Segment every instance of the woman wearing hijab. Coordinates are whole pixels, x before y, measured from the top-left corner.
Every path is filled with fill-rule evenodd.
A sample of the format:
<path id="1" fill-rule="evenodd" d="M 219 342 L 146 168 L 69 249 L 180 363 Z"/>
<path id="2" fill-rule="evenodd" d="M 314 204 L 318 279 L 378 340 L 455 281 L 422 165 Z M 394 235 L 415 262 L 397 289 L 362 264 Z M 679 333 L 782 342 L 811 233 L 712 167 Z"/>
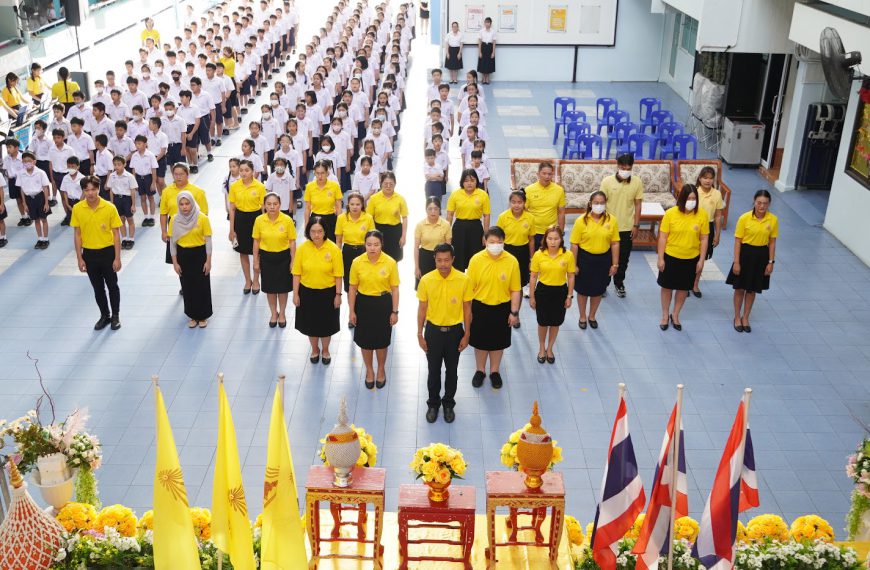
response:
<path id="1" fill-rule="evenodd" d="M 178 213 L 172 217 L 170 244 L 170 251 L 174 269 L 181 279 L 185 314 L 189 317 L 188 328 L 206 328 L 208 319 L 213 315 L 211 298 L 210 279 L 212 248 L 212 230 L 207 216 L 200 209 L 192 194 L 187 191 L 181 191 L 176 198 Z"/>

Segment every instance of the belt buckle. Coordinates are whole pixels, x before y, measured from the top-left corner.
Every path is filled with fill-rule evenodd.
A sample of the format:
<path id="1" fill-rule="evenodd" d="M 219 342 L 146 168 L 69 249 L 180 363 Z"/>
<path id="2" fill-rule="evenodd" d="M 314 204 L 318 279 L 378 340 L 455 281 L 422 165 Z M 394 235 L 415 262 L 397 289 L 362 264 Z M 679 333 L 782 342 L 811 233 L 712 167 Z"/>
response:
<path id="1" fill-rule="evenodd" d="M 451 327 L 447 327 L 441 326 L 443 327 L 439 327 L 440 332 L 445 333 L 450 331 L 451 329 Z"/>

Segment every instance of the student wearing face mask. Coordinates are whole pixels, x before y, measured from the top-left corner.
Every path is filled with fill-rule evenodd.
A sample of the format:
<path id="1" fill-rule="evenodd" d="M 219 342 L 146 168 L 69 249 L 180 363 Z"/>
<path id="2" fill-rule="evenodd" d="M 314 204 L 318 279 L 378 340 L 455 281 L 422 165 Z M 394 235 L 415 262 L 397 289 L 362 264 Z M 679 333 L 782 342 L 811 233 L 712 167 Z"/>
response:
<path id="1" fill-rule="evenodd" d="M 634 159 L 632 154 L 626 153 L 617 158 L 617 174 L 603 178 L 599 189 L 606 195 L 609 212 L 616 217 L 620 236 L 619 265 L 613 277 L 614 286 L 618 297 L 623 298 L 627 295 L 624 284 L 626 272 L 633 241 L 638 232 L 643 198 L 643 184 L 639 177 L 632 177 L 632 170 Z"/>
<path id="2" fill-rule="evenodd" d="M 614 216 L 606 212 L 606 196 L 602 191 L 596 191 L 591 195 L 586 213 L 575 221 L 570 238 L 572 253 L 575 258 L 578 271 L 575 280 L 575 289 L 578 294 L 579 326 L 583 331 L 589 326 L 594 329 L 598 328 L 596 317 L 602 296 L 618 267 L 619 253 L 619 235 L 617 222 Z M 587 319 L 587 300 L 589 305 Z"/>
<path id="3" fill-rule="evenodd" d="M 698 206 L 698 193 L 695 185 L 687 184 L 682 187 L 677 200 L 677 205 L 667 211 L 659 226 L 658 251 L 658 264 L 659 273 L 657 282 L 661 288 L 661 301 L 662 313 L 660 329 L 666 331 L 671 323 L 676 331 L 681 331 L 680 312 L 697 275 L 702 272 L 709 239 L 709 221 L 706 211 Z M 673 301 L 673 311 L 669 310 Z"/>
<path id="4" fill-rule="evenodd" d="M 505 232 L 497 225 L 488 229 L 485 235 L 485 250 L 472 256 L 467 271 L 473 291 L 471 328 L 469 344 L 475 349 L 476 371 L 472 379 L 472 387 L 481 387 L 486 377 L 486 364 L 488 359 L 490 367 L 490 380 L 493 388 L 500 389 L 504 383 L 499 371 L 504 350 L 511 345 L 511 328 L 517 324 L 522 296 L 519 264 L 516 258 L 504 250 Z"/>

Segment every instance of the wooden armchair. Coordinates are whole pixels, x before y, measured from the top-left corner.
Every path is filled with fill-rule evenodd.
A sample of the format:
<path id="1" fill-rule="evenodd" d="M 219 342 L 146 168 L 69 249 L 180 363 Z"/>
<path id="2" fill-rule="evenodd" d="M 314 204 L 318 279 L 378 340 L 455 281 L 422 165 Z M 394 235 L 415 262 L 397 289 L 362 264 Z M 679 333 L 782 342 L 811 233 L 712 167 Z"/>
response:
<path id="1" fill-rule="evenodd" d="M 674 178 L 673 183 L 675 196 L 685 183 L 695 184 L 697 180 L 698 174 L 703 167 L 708 166 L 712 167 L 716 172 L 716 180 L 714 184 L 717 189 L 721 192 L 725 204 L 725 208 L 723 214 L 723 228 L 727 228 L 731 196 L 731 189 L 726 185 L 722 179 L 722 164 L 721 160 L 713 159 L 702 159 L 698 160 L 681 160 L 677 161 L 673 173 Z"/>

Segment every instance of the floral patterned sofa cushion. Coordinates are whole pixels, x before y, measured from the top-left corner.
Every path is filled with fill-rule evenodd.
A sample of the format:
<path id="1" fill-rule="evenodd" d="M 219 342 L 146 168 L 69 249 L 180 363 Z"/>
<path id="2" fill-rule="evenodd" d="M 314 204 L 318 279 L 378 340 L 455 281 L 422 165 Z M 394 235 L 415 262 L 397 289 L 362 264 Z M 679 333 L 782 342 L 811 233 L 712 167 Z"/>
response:
<path id="1" fill-rule="evenodd" d="M 513 189 L 518 190 L 537 182 L 537 174 L 540 163 L 544 161 L 543 159 L 516 159 L 511 161 L 511 165 L 513 182 Z"/>
<path id="2" fill-rule="evenodd" d="M 567 197 L 567 208 L 572 209 L 581 209 L 585 208 L 592 193 L 600 188 L 601 182 L 605 177 L 614 173 L 616 169 L 616 162 L 612 161 L 564 161 L 559 164 L 559 176 L 561 185 L 565 188 Z M 636 161 L 633 170 L 633 175 L 638 177 L 643 181 L 644 189 L 644 202 L 658 202 L 666 209 L 675 205 L 676 201 L 671 191 L 671 161 Z"/>
<path id="3" fill-rule="evenodd" d="M 678 163 L 678 169 L 677 178 L 684 183 L 688 183 L 695 184 L 702 168 L 709 166 L 713 168 L 716 172 L 716 180 L 719 180 L 719 174 L 718 169 L 721 164 L 719 160 L 713 160 L 709 162 L 696 162 L 688 163 L 680 161 Z"/>

